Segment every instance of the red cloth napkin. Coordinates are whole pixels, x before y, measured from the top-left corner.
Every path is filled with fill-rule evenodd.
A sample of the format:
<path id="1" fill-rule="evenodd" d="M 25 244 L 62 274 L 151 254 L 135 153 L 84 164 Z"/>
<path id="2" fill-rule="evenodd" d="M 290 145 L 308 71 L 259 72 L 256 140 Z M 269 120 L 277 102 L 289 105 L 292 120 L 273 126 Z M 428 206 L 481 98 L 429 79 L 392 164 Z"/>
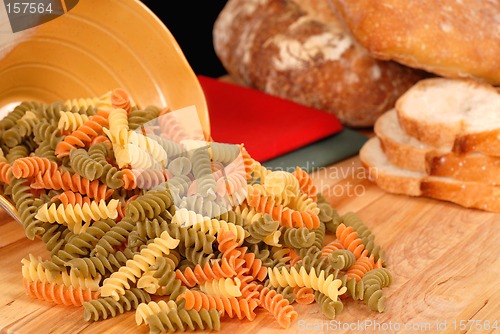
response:
<path id="1" fill-rule="evenodd" d="M 243 144 L 251 156 L 259 162 L 264 162 L 285 154 L 341 131 L 343 127 L 339 121 L 334 115 L 281 98 L 270 95 L 255 89 L 245 87 L 204 76 L 198 74 L 198 78 L 206 98 L 211 126 L 211 136 L 214 141 L 225 143 Z"/>

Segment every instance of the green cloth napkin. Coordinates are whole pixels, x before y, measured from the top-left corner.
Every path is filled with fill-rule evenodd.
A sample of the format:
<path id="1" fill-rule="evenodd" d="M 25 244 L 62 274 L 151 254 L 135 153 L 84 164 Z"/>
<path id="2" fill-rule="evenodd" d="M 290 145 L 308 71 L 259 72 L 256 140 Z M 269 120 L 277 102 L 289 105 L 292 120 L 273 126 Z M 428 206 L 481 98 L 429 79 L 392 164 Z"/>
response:
<path id="1" fill-rule="evenodd" d="M 345 127 L 341 132 L 303 147 L 292 152 L 262 163 L 266 167 L 272 170 L 278 170 L 293 171 L 298 166 L 309 173 L 319 168 L 323 168 L 346 159 L 357 154 L 363 145 L 369 138 Z"/>

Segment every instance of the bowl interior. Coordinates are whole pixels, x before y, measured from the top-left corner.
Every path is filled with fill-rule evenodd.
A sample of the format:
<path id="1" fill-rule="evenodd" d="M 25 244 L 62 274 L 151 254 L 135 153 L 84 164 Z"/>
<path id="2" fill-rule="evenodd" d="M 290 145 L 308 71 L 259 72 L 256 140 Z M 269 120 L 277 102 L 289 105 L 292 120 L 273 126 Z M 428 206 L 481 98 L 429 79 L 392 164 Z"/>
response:
<path id="1" fill-rule="evenodd" d="M 174 110 L 194 105 L 197 110 L 200 121 L 205 134 L 210 135 L 210 126 L 205 97 L 196 76 L 175 39 L 165 25 L 141 1 L 129 0 L 82 0 L 69 12 L 49 22 L 2 39 L 0 44 L 0 107 L 5 111 L 11 109 L 12 105 L 25 100 L 37 100 L 47 102 L 85 97 L 99 96 L 110 90 L 119 87 L 126 89 L 141 108 L 152 104 Z"/>

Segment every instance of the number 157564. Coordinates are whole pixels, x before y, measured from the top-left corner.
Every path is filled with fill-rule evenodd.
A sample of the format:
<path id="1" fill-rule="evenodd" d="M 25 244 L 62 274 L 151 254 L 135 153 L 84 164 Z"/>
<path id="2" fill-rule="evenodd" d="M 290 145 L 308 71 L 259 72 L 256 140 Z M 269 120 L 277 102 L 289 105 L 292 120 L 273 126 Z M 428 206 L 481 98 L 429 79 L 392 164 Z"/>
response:
<path id="1" fill-rule="evenodd" d="M 7 3 L 6 5 L 7 13 L 9 14 L 13 13 L 14 14 L 34 14 L 36 13 L 40 14 L 47 13 L 52 13 L 52 7 L 50 2 L 46 6 L 44 3 L 28 2 L 14 2 L 12 3 Z"/>

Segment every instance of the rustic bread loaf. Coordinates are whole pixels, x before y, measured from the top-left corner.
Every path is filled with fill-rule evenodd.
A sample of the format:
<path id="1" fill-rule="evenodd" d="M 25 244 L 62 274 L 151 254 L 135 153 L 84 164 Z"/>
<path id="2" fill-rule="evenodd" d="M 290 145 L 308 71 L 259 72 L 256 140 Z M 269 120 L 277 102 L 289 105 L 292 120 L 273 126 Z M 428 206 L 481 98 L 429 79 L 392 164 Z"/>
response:
<path id="1" fill-rule="evenodd" d="M 400 127 L 396 111 L 393 109 L 382 115 L 375 123 L 374 130 L 389 161 L 396 166 L 434 176 L 448 177 L 463 181 L 476 182 L 483 182 L 496 185 L 500 185 L 500 158 L 488 156 L 481 153 L 458 154 L 451 151 L 451 146 L 434 147 L 424 143 L 415 138 L 410 136 Z"/>
<path id="2" fill-rule="evenodd" d="M 452 178 L 432 176 L 423 173 L 400 168 L 392 164 L 384 153 L 378 138 L 374 137 L 369 140 L 362 148 L 359 156 L 362 163 L 367 170 L 370 180 L 374 182 L 383 190 L 392 193 L 413 196 L 422 196 L 452 202 L 468 208 L 474 208 L 494 212 L 500 212 L 500 187 L 485 183 L 460 181 Z"/>
<path id="3" fill-rule="evenodd" d="M 435 73 L 442 76 L 455 78 L 466 77 L 474 78 L 488 82 L 494 85 L 500 85 L 500 0 L 420 0 L 416 1 L 400 0 L 331 0 L 358 42 L 370 51 L 373 56 L 380 59 L 393 60 L 409 66 Z"/>
<path id="4" fill-rule="evenodd" d="M 300 1 L 304 8 L 292 0 L 229 0 L 215 22 L 213 32 L 215 50 L 223 65 L 231 75 L 248 85 L 273 95 L 334 113 L 344 125 L 357 126 L 371 126 L 379 115 L 392 107 L 399 96 L 422 77 L 423 73 L 400 65 L 394 62 L 380 61 L 373 59 L 366 50 L 356 44 L 348 32 L 327 6 L 326 0 Z"/>
<path id="5" fill-rule="evenodd" d="M 453 151 L 458 153 L 471 152 L 479 152 L 493 156 L 500 156 L 500 95 L 494 87 L 471 79 L 459 79 L 432 78 L 419 81 L 396 101 L 396 108 L 400 125 L 407 134 L 416 138 L 424 143 L 437 147 L 445 146 L 452 147 Z"/>

